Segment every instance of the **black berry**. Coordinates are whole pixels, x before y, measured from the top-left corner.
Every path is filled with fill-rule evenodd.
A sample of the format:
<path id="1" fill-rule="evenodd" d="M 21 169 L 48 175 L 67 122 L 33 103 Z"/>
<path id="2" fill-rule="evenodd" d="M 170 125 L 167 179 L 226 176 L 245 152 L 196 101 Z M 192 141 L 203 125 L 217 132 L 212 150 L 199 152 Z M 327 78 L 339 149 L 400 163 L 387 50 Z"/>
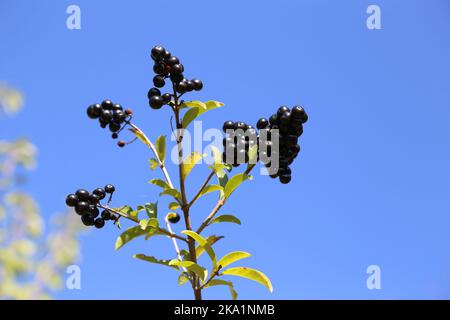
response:
<path id="1" fill-rule="evenodd" d="M 81 219 L 83 224 L 87 226 L 93 226 L 94 224 L 94 217 L 89 214 L 85 214 L 83 215 L 82 215 Z"/>
<path id="2" fill-rule="evenodd" d="M 155 87 L 159 88 L 164 87 L 165 83 L 165 80 L 163 76 L 157 75 L 153 78 L 153 83 Z"/>
<path id="3" fill-rule="evenodd" d="M 105 186 L 105 189 L 104 187 L 105 192 L 110 194 L 114 192 L 115 191 L 115 187 L 113 185 L 109 184 Z"/>
<path id="4" fill-rule="evenodd" d="M 95 219 L 94 223 L 95 227 L 99 229 L 103 227 L 105 225 L 105 221 L 101 218 L 96 218 L 98 219 Z"/>
<path id="5" fill-rule="evenodd" d="M 160 109 L 164 104 L 163 98 L 161 96 L 157 95 L 156 95 L 150 98 L 149 104 L 152 109 Z"/>
<path id="6" fill-rule="evenodd" d="M 104 199 L 106 195 L 106 193 L 104 189 L 102 188 L 98 188 L 94 190 L 93 193 L 94 194 L 98 196 L 100 200 Z"/>
<path id="7" fill-rule="evenodd" d="M 66 198 L 66 204 L 70 207 L 75 207 L 78 203 L 78 197 L 74 194 L 69 194 Z"/>
<path id="8" fill-rule="evenodd" d="M 90 194 L 87 190 L 83 189 L 80 189 L 75 192 L 77 193 L 75 193 L 79 201 L 89 201 L 90 195 Z"/>
<path id="9" fill-rule="evenodd" d="M 172 212 L 168 214 L 168 221 L 172 223 L 176 223 L 180 221 L 180 215 L 178 213 Z"/>
<path id="10" fill-rule="evenodd" d="M 195 91 L 199 91 L 203 88 L 203 84 L 201 80 L 197 79 L 193 79 L 191 80 L 192 82 L 193 88 Z"/>

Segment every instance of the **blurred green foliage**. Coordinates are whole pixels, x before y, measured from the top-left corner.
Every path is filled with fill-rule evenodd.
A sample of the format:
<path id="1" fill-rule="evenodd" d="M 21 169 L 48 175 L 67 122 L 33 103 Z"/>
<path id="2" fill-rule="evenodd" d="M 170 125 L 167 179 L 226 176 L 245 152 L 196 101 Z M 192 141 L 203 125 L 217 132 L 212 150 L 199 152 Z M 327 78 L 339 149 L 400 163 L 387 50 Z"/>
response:
<path id="1" fill-rule="evenodd" d="M 38 205 L 32 197 L 21 190 L 23 180 L 20 175 L 21 171 L 26 172 L 34 168 L 37 150 L 35 146 L 23 138 L 12 141 L 8 141 L 0 139 L 0 299 L 49 299 L 56 290 L 63 288 L 66 268 L 79 259 L 79 250 L 78 235 L 82 229 L 75 215 L 69 212 L 55 216 L 45 229 L 45 223 L 39 211 Z M 0 114 L 11 115 L 17 112 L 22 108 L 23 100 L 22 94 L 16 90 L 0 84 Z"/>

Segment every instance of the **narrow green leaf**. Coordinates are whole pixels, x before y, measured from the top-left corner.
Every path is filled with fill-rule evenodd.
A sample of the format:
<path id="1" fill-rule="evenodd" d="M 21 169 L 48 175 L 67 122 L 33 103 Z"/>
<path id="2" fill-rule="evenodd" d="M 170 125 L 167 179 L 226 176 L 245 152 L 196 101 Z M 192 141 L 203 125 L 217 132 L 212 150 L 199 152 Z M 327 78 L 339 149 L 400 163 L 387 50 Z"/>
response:
<path id="1" fill-rule="evenodd" d="M 163 162 L 165 161 L 166 149 L 166 137 L 163 135 L 162 135 L 158 137 L 156 141 L 156 148 L 160 161 Z"/>
<path id="2" fill-rule="evenodd" d="M 169 265 L 174 266 L 183 267 L 197 274 L 202 280 L 203 281 L 206 279 L 207 275 L 207 271 L 206 269 L 191 261 L 181 261 L 176 259 L 169 261 Z"/>
<path id="3" fill-rule="evenodd" d="M 200 153 L 194 151 L 184 159 L 183 164 L 183 178 L 185 179 L 189 174 L 193 168 L 203 157 Z"/>
<path id="4" fill-rule="evenodd" d="M 160 196 L 164 195 L 168 195 L 173 197 L 177 200 L 181 201 L 181 195 L 179 191 L 175 189 L 166 189 L 159 194 Z"/>
<path id="5" fill-rule="evenodd" d="M 265 286 L 270 292 L 274 291 L 271 283 L 268 277 L 261 272 L 257 270 L 251 268 L 245 267 L 236 267 L 234 268 L 230 268 L 222 271 L 223 276 L 224 275 L 232 275 L 241 277 L 249 279 L 257 282 Z"/>
<path id="6" fill-rule="evenodd" d="M 157 219 L 155 218 L 151 218 L 149 219 L 143 219 L 139 221 L 139 224 L 142 229 L 145 230 L 148 228 L 152 228 L 156 229 L 159 227 L 159 223 Z"/>
<path id="7" fill-rule="evenodd" d="M 179 275 L 178 280 L 178 284 L 181 285 L 182 285 L 188 282 L 189 280 L 185 273 L 183 273 Z"/>
<path id="8" fill-rule="evenodd" d="M 219 185 L 209 185 L 205 187 L 200 194 L 200 196 L 206 195 L 207 194 L 211 192 L 218 191 L 223 191 L 223 187 Z"/>
<path id="9" fill-rule="evenodd" d="M 181 205 L 177 202 L 170 202 L 168 206 L 169 210 L 177 210 L 180 206 Z"/>
<path id="10" fill-rule="evenodd" d="M 117 239 L 115 245 L 115 250 L 119 249 L 132 240 L 147 233 L 147 231 L 143 230 L 139 225 L 130 228 L 123 232 Z"/>
<path id="11" fill-rule="evenodd" d="M 234 251 L 236 252 L 231 252 L 222 257 L 217 263 L 218 266 L 221 266 L 221 268 L 224 268 L 229 265 L 237 261 L 251 256 L 249 253 L 241 251 Z"/>
<path id="12" fill-rule="evenodd" d="M 223 175 L 221 176 L 218 175 L 216 171 L 216 173 L 219 184 L 219 185 L 223 187 L 223 189 L 224 189 L 228 182 L 229 181 L 228 176 L 225 172 L 226 171 L 223 171 Z M 224 190 L 222 190 L 220 192 L 220 199 L 224 198 L 225 193 Z"/>
<path id="13" fill-rule="evenodd" d="M 199 108 L 206 109 L 207 107 L 208 106 L 204 103 L 200 101 L 186 101 L 188 102 L 184 102 L 183 104 L 188 107 L 193 108 L 197 107 Z"/>
<path id="14" fill-rule="evenodd" d="M 232 282 L 219 279 L 214 279 L 210 281 L 208 285 L 204 286 L 206 287 L 204 288 L 209 287 L 223 285 L 228 286 L 233 300 L 236 300 L 238 296 L 237 292 L 234 289 L 233 283 Z"/>
<path id="15" fill-rule="evenodd" d="M 170 260 L 160 260 L 152 256 L 148 256 L 144 254 L 136 254 L 132 257 L 134 258 L 142 260 L 148 262 L 156 264 L 158 264 L 166 266 L 179 270 L 179 267 L 174 265 L 169 265 Z"/>
<path id="16" fill-rule="evenodd" d="M 152 184 L 153 184 L 162 188 L 163 189 L 170 189 L 170 187 L 167 182 L 164 181 L 160 179 L 153 179 L 148 182 Z"/>
<path id="17" fill-rule="evenodd" d="M 217 264 L 217 261 L 216 256 L 214 251 L 210 245 L 205 238 L 204 238 L 195 232 L 190 230 L 184 230 L 180 232 L 187 235 L 199 243 L 207 253 L 211 260 L 213 265 L 213 269 L 215 269 Z"/>
<path id="18" fill-rule="evenodd" d="M 150 169 L 152 170 L 156 169 L 159 165 L 158 161 L 154 158 L 151 158 L 150 161 Z"/>
<path id="19" fill-rule="evenodd" d="M 210 224 L 224 222 L 226 222 L 238 224 L 240 225 L 241 223 L 241 221 L 236 217 L 232 215 L 220 215 L 222 216 L 218 216 L 210 222 Z"/>
<path id="20" fill-rule="evenodd" d="M 136 137 L 149 147 L 151 147 L 151 144 L 147 136 L 141 131 L 134 128 L 130 128 L 129 130 L 134 133 Z"/>
<path id="21" fill-rule="evenodd" d="M 207 108 L 203 108 L 203 106 L 197 106 L 193 107 L 187 111 L 184 115 L 182 120 L 182 124 L 183 128 L 187 128 L 187 126 L 199 116 L 205 112 L 208 111 L 215 109 L 224 105 L 225 104 L 215 101 L 208 101 L 205 103 L 206 107 Z"/>
<path id="22" fill-rule="evenodd" d="M 230 179 L 226 184 L 224 190 L 224 195 L 225 199 L 229 197 L 236 188 L 243 182 L 248 179 L 248 175 L 244 173 L 239 173 L 241 174 L 237 174 Z"/>

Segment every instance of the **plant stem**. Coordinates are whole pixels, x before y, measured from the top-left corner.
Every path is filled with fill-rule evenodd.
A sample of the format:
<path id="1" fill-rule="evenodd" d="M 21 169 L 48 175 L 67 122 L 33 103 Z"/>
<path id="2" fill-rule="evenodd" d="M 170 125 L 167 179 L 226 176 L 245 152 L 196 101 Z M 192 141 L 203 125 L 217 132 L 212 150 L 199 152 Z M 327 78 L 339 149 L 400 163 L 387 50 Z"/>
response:
<path id="1" fill-rule="evenodd" d="M 197 230 L 196 233 L 199 234 L 203 231 L 203 229 L 207 227 L 209 223 L 214 217 L 217 213 L 223 206 L 225 203 L 227 199 L 225 198 L 221 198 L 223 199 L 219 199 L 216 205 L 205 219 Z M 243 173 L 248 174 L 252 171 L 251 170 L 256 166 L 254 165 L 249 165 L 245 172 Z"/>
<path id="2" fill-rule="evenodd" d="M 200 288 L 201 290 L 207 286 L 216 276 L 219 276 L 220 266 L 219 267 L 210 277 Z"/>
<path id="3" fill-rule="evenodd" d="M 180 119 L 179 105 L 177 93 L 173 83 L 173 88 L 174 106 L 173 111 L 174 111 L 177 129 L 177 135 L 178 161 L 179 172 L 180 188 L 182 199 L 182 209 L 184 217 L 186 229 L 188 230 L 192 230 L 189 213 L 189 206 L 187 202 L 185 187 L 184 175 L 183 162 L 183 149 L 182 145 L 183 135 L 183 128 Z M 193 272 L 191 272 L 192 282 L 192 286 L 194 294 L 196 300 L 202 300 L 202 297 L 199 277 Z M 195 263 L 197 262 L 196 255 L 195 244 L 195 240 L 190 237 L 187 237 L 189 252 L 190 260 Z"/>
<path id="4" fill-rule="evenodd" d="M 195 196 L 189 203 L 188 205 L 189 207 L 190 208 L 200 196 L 202 192 L 206 187 L 213 176 L 214 176 L 215 172 L 216 171 L 212 171 L 209 175 L 204 183 L 198 192 Z"/>

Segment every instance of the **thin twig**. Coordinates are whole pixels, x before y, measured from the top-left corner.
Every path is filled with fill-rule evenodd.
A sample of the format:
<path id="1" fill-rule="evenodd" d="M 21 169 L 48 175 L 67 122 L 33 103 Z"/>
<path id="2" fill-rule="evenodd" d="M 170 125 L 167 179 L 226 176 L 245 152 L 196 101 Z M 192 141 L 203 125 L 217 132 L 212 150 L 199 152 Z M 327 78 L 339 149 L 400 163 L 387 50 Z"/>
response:
<path id="1" fill-rule="evenodd" d="M 191 207 L 195 202 L 201 195 L 201 194 L 206 187 L 213 176 L 214 176 L 215 172 L 216 171 L 212 171 L 209 175 L 204 183 L 198 192 L 190 202 L 189 201 L 188 207 Z"/>

